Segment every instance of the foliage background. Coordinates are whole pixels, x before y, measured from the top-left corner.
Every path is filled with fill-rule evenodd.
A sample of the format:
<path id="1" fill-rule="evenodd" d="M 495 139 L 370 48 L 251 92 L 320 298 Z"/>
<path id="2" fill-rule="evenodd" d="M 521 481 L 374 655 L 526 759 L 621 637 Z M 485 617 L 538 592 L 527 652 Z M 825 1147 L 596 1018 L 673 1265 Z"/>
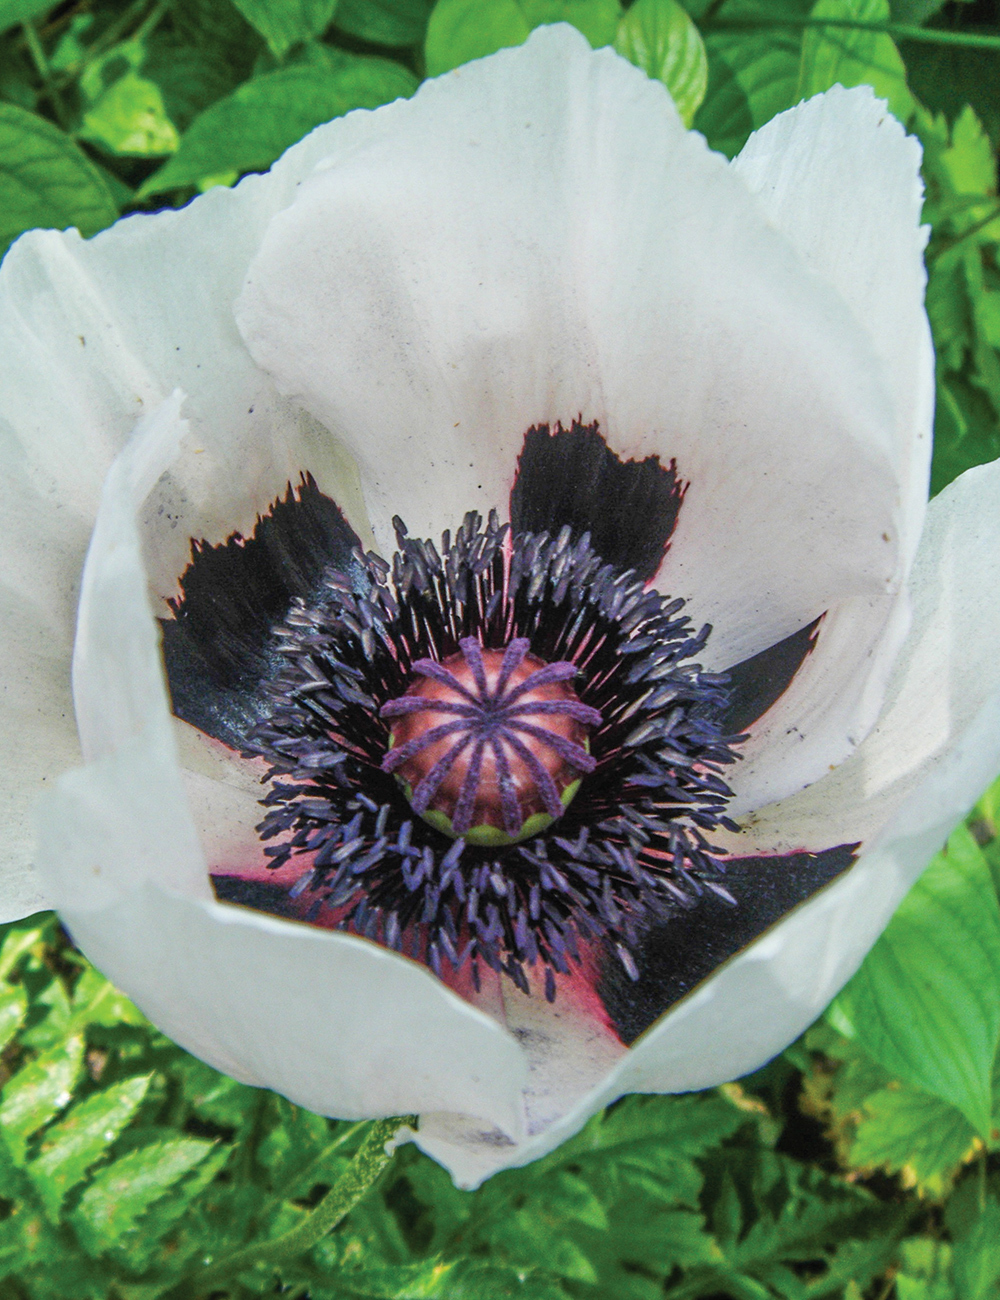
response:
<path id="1" fill-rule="evenodd" d="M 176 1048 L 77 954 L 51 915 L 0 929 L 0 1297 L 41 1300 L 148 1300 L 197 1296 L 473 1300 L 654 1300 L 821 1300 L 986 1300 L 1000 1298 L 1000 782 L 934 861 L 848 988 L 800 1041 L 754 1077 L 700 1095 L 622 1100 L 547 1159 L 465 1194 L 412 1145 L 398 1150 L 379 1179 L 385 1127 L 331 1122 L 224 1078 Z M 89 236 L 125 213 L 185 203 L 196 193 L 266 167 L 290 144 L 328 117 L 411 94 L 422 78 L 523 39 L 536 24 L 565 18 L 665 82 L 686 119 L 730 157 L 772 115 L 830 84 L 870 82 L 923 143 L 930 241 L 928 303 L 938 354 L 933 492 L 969 466 L 1000 455 L 1000 221 L 995 172 L 1000 125 L 1000 25 L 994 3 L 920 0 L 634 0 L 337 0 L 0 0 L 0 251 L 25 228 L 76 225 Z"/>

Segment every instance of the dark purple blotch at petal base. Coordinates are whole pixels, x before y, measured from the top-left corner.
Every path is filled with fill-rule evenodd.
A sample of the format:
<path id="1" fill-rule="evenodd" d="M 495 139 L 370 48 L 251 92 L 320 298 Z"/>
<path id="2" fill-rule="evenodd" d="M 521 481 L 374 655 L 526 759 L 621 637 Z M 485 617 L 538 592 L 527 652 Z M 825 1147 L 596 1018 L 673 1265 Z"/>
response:
<path id="1" fill-rule="evenodd" d="M 859 844 L 838 846 L 818 853 L 803 852 L 777 856 L 737 858 L 726 860 L 725 885 L 739 904 L 734 907 L 707 892 L 689 912 L 648 929 L 633 954 L 640 975 L 637 981 L 630 980 L 614 960 L 606 958 L 596 988 L 622 1041 L 630 1044 L 651 1026 L 662 1014 L 797 906 L 841 874 L 853 863 Z"/>
<path id="2" fill-rule="evenodd" d="M 321 492 L 311 474 L 305 473 L 296 489 L 289 484 L 285 497 L 274 502 L 247 539 L 235 533 L 219 546 L 193 540 L 191 562 L 180 579 L 181 595 L 171 603 L 175 617 L 161 620 L 164 659 L 175 715 L 234 748 L 242 749 L 249 734 L 269 707 L 261 683 L 273 677 L 279 664 L 272 629 L 286 617 L 293 599 L 314 597 L 328 568 L 351 573 L 351 551 L 361 544 L 336 503 Z"/>
<path id="3" fill-rule="evenodd" d="M 597 423 L 585 426 L 575 420 L 570 429 L 537 425 L 526 433 L 510 498 L 511 527 L 515 535 L 524 532 L 557 534 L 567 524 L 577 536 L 589 531 L 593 548 L 605 561 L 648 580 L 654 576 L 662 562 L 677 520 L 687 486 L 678 478 L 675 461 L 664 467 L 655 455 L 640 461 L 622 461 L 607 445 Z"/>
<path id="4" fill-rule="evenodd" d="M 813 650 L 819 634 L 821 619 L 818 618 L 790 636 L 726 670 L 728 681 L 728 702 L 720 718 L 720 729 L 726 734 L 736 735 L 744 732 L 776 703 L 788 688 L 808 655 Z"/>

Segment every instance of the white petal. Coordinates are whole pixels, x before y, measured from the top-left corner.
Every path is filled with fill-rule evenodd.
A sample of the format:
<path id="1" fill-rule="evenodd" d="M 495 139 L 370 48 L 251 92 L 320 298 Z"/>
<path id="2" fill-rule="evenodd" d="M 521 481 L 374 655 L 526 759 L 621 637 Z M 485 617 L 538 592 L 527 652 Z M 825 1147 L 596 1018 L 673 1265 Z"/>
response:
<path id="1" fill-rule="evenodd" d="M 818 848 L 865 838 L 867 843 L 854 867 L 737 956 L 653 1026 L 598 1086 L 546 1131 L 517 1146 L 489 1147 L 481 1136 L 453 1131 L 434 1145 L 433 1153 L 473 1185 L 498 1169 L 527 1163 L 554 1148 L 601 1108 L 628 1092 L 680 1092 L 714 1085 L 757 1069 L 803 1031 L 820 1013 L 855 970 L 924 866 L 1000 766 L 1000 565 L 1000 460 L 969 471 L 932 502 L 913 575 L 914 627 L 891 677 L 885 710 L 876 728 L 841 768 L 806 791 L 767 810 L 734 847 L 752 851 Z"/>
<path id="2" fill-rule="evenodd" d="M 902 499 L 899 517 L 901 561 L 905 569 L 915 553 L 926 506 L 934 396 L 934 356 L 923 300 L 926 276 L 922 257 L 928 228 L 920 226 L 923 192 L 920 174 L 921 149 L 866 86 L 845 90 L 839 86 L 776 117 L 753 135 L 733 165 L 776 227 L 789 238 L 808 267 L 834 287 L 870 336 L 895 408 L 893 455 Z M 876 719 L 890 668 L 908 628 L 909 610 L 904 589 L 894 592 L 861 595 L 835 605 L 824 620 L 817 645 L 783 697 L 754 730 L 736 777 L 738 812 L 778 799 L 816 778 L 847 755 Z"/>
<path id="3" fill-rule="evenodd" d="M 156 406 L 178 383 L 188 389 L 192 455 L 161 486 L 145 523 L 147 553 L 158 593 L 172 596 L 193 535 L 219 541 L 235 528 L 246 528 L 286 483 L 307 468 L 341 504 L 364 539 L 369 532 L 351 468 L 328 434 L 282 400 L 246 354 L 232 323 L 231 305 L 264 226 L 344 128 L 332 122 L 287 153 L 269 176 L 250 178 L 234 190 L 216 190 L 180 211 L 127 219 L 87 243 L 74 232 L 32 231 L 14 245 L 0 269 L 0 700 L 0 811 L 5 829 L 0 881 L 0 919 L 12 919 L 48 904 L 32 868 L 31 807 L 53 776 L 80 761 L 70 693 L 70 659 L 79 579 L 105 473 L 143 410 Z M 368 115 L 350 127 L 355 139 Z"/>
<path id="4" fill-rule="evenodd" d="M 515 1139 L 522 1133 L 525 1057 L 513 1038 L 416 964 L 358 938 L 286 922 L 213 902 L 203 855 L 184 795 L 134 514 L 184 433 L 175 396 L 146 421 L 109 472 L 84 576 L 74 676 L 83 745 L 92 762 L 62 777 L 43 803 L 39 821 L 42 869 L 52 897 L 84 952 L 175 1040 L 241 1080 L 276 1088 L 297 1102 L 326 1114 L 358 1117 L 426 1109 L 471 1113 Z"/>
<path id="5" fill-rule="evenodd" d="M 743 184 L 698 136 L 685 133 L 664 89 L 608 50 L 592 52 L 578 32 L 555 26 L 537 30 L 525 45 L 426 84 L 411 101 L 395 106 L 381 136 L 331 158 L 270 224 L 236 313 L 252 352 L 280 385 L 345 440 L 359 463 L 366 502 L 381 546 L 392 545 L 384 520 L 396 512 L 421 536 L 455 526 L 467 509 L 505 508 L 523 433 L 536 421 L 597 420 L 621 455 L 676 457 L 680 475 L 691 482 L 662 580 L 716 626 L 710 652 L 720 666 L 756 652 L 848 597 L 881 593 L 898 583 L 898 490 L 892 460 L 892 411 L 869 340 L 833 289 L 801 266 L 792 248 L 765 220 Z"/>

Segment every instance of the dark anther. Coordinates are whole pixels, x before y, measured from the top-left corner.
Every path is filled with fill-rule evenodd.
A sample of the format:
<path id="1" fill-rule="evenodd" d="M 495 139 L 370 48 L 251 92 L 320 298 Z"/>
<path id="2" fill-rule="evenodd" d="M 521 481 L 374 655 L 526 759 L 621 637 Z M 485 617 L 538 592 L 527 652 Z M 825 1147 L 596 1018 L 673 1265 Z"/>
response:
<path id="1" fill-rule="evenodd" d="M 348 573 L 330 570 L 317 598 L 295 602 L 274 636 L 283 666 L 268 686 L 270 712 L 253 732 L 249 751 L 270 761 L 266 816 L 258 828 L 271 866 L 302 862 L 290 892 L 309 901 L 307 916 L 367 937 L 427 963 L 436 973 L 468 967 L 476 988 L 486 966 L 528 993 L 534 971 L 546 998 L 595 949 L 615 955 L 629 979 L 637 978 L 636 949 L 648 927 L 695 905 L 708 890 L 725 899 L 723 852 L 707 838 L 719 826 L 735 828 L 724 812 L 731 793 L 721 775 L 739 738 L 722 734 L 718 721 L 727 702 L 726 680 L 694 663 L 710 632 L 693 628 L 680 600 L 670 600 L 602 560 L 585 534 L 522 534 L 511 539 L 508 525 L 470 513 L 439 550 L 394 520 L 399 548 L 390 564 L 356 548 Z"/>

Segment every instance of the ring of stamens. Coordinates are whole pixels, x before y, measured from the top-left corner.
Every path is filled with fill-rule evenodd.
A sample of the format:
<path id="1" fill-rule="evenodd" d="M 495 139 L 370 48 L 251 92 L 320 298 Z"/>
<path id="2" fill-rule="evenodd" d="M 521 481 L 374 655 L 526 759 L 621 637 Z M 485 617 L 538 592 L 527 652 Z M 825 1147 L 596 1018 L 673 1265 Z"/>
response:
<path id="1" fill-rule="evenodd" d="M 546 998 L 556 997 L 556 979 L 581 963 L 616 959 L 634 980 L 639 974 L 634 954 L 645 929 L 693 906 L 706 891 L 734 903 L 724 885 L 725 853 L 706 838 L 718 826 L 737 829 L 724 812 L 731 792 L 720 774 L 735 758 L 736 737 L 723 734 L 718 721 L 727 703 L 726 677 L 706 672 L 696 661 L 711 629 L 694 630 L 680 600 L 662 596 L 633 575 L 603 563 L 584 536 L 523 534 L 510 540 L 508 526 L 470 514 L 454 537 L 444 533 L 441 553 L 396 522 L 399 549 L 390 566 L 378 555 L 355 553 L 349 573 L 330 571 L 318 600 L 295 604 L 274 636 L 282 667 L 266 686 L 271 712 L 255 729 L 247 751 L 270 762 L 266 814 L 258 829 L 271 866 L 299 860 L 304 868 L 289 893 L 308 900 L 304 918 L 348 930 L 424 961 L 436 972 L 468 970 L 478 988 L 481 965 L 503 974 L 528 993 L 532 968 L 542 971 Z M 550 789 L 518 745 L 537 756 L 559 748 L 529 731 L 562 718 L 590 731 L 568 751 L 580 790 L 552 824 L 523 833 L 534 805 L 518 801 L 519 838 L 510 835 L 515 815 L 511 797 L 489 801 L 501 842 L 476 842 L 458 829 L 480 815 L 460 793 L 482 783 L 469 780 L 479 746 L 494 757 L 501 781 L 512 773 L 505 743 L 532 776 L 543 817 L 555 811 Z M 483 679 L 510 666 L 502 695 L 525 701 L 510 684 L 515 672 L 550 672 L 541 683 L 576 688 L 562 699 L 581 708 L 506 713 L 500 759 L 473 713 L 456 711 L 475 702 L 478 655 L 483 657 Z M 447 835 L 433 824 L 438 753 L 411 784 L 412 806 L 399 786 L 408 762 L 431 756 L 433 742 L 392 744 L 392 731 L 422 714 L 415 701 L 443 682 L 453 695 L 439 725 L 450 772 L 460 776 Z"/>

